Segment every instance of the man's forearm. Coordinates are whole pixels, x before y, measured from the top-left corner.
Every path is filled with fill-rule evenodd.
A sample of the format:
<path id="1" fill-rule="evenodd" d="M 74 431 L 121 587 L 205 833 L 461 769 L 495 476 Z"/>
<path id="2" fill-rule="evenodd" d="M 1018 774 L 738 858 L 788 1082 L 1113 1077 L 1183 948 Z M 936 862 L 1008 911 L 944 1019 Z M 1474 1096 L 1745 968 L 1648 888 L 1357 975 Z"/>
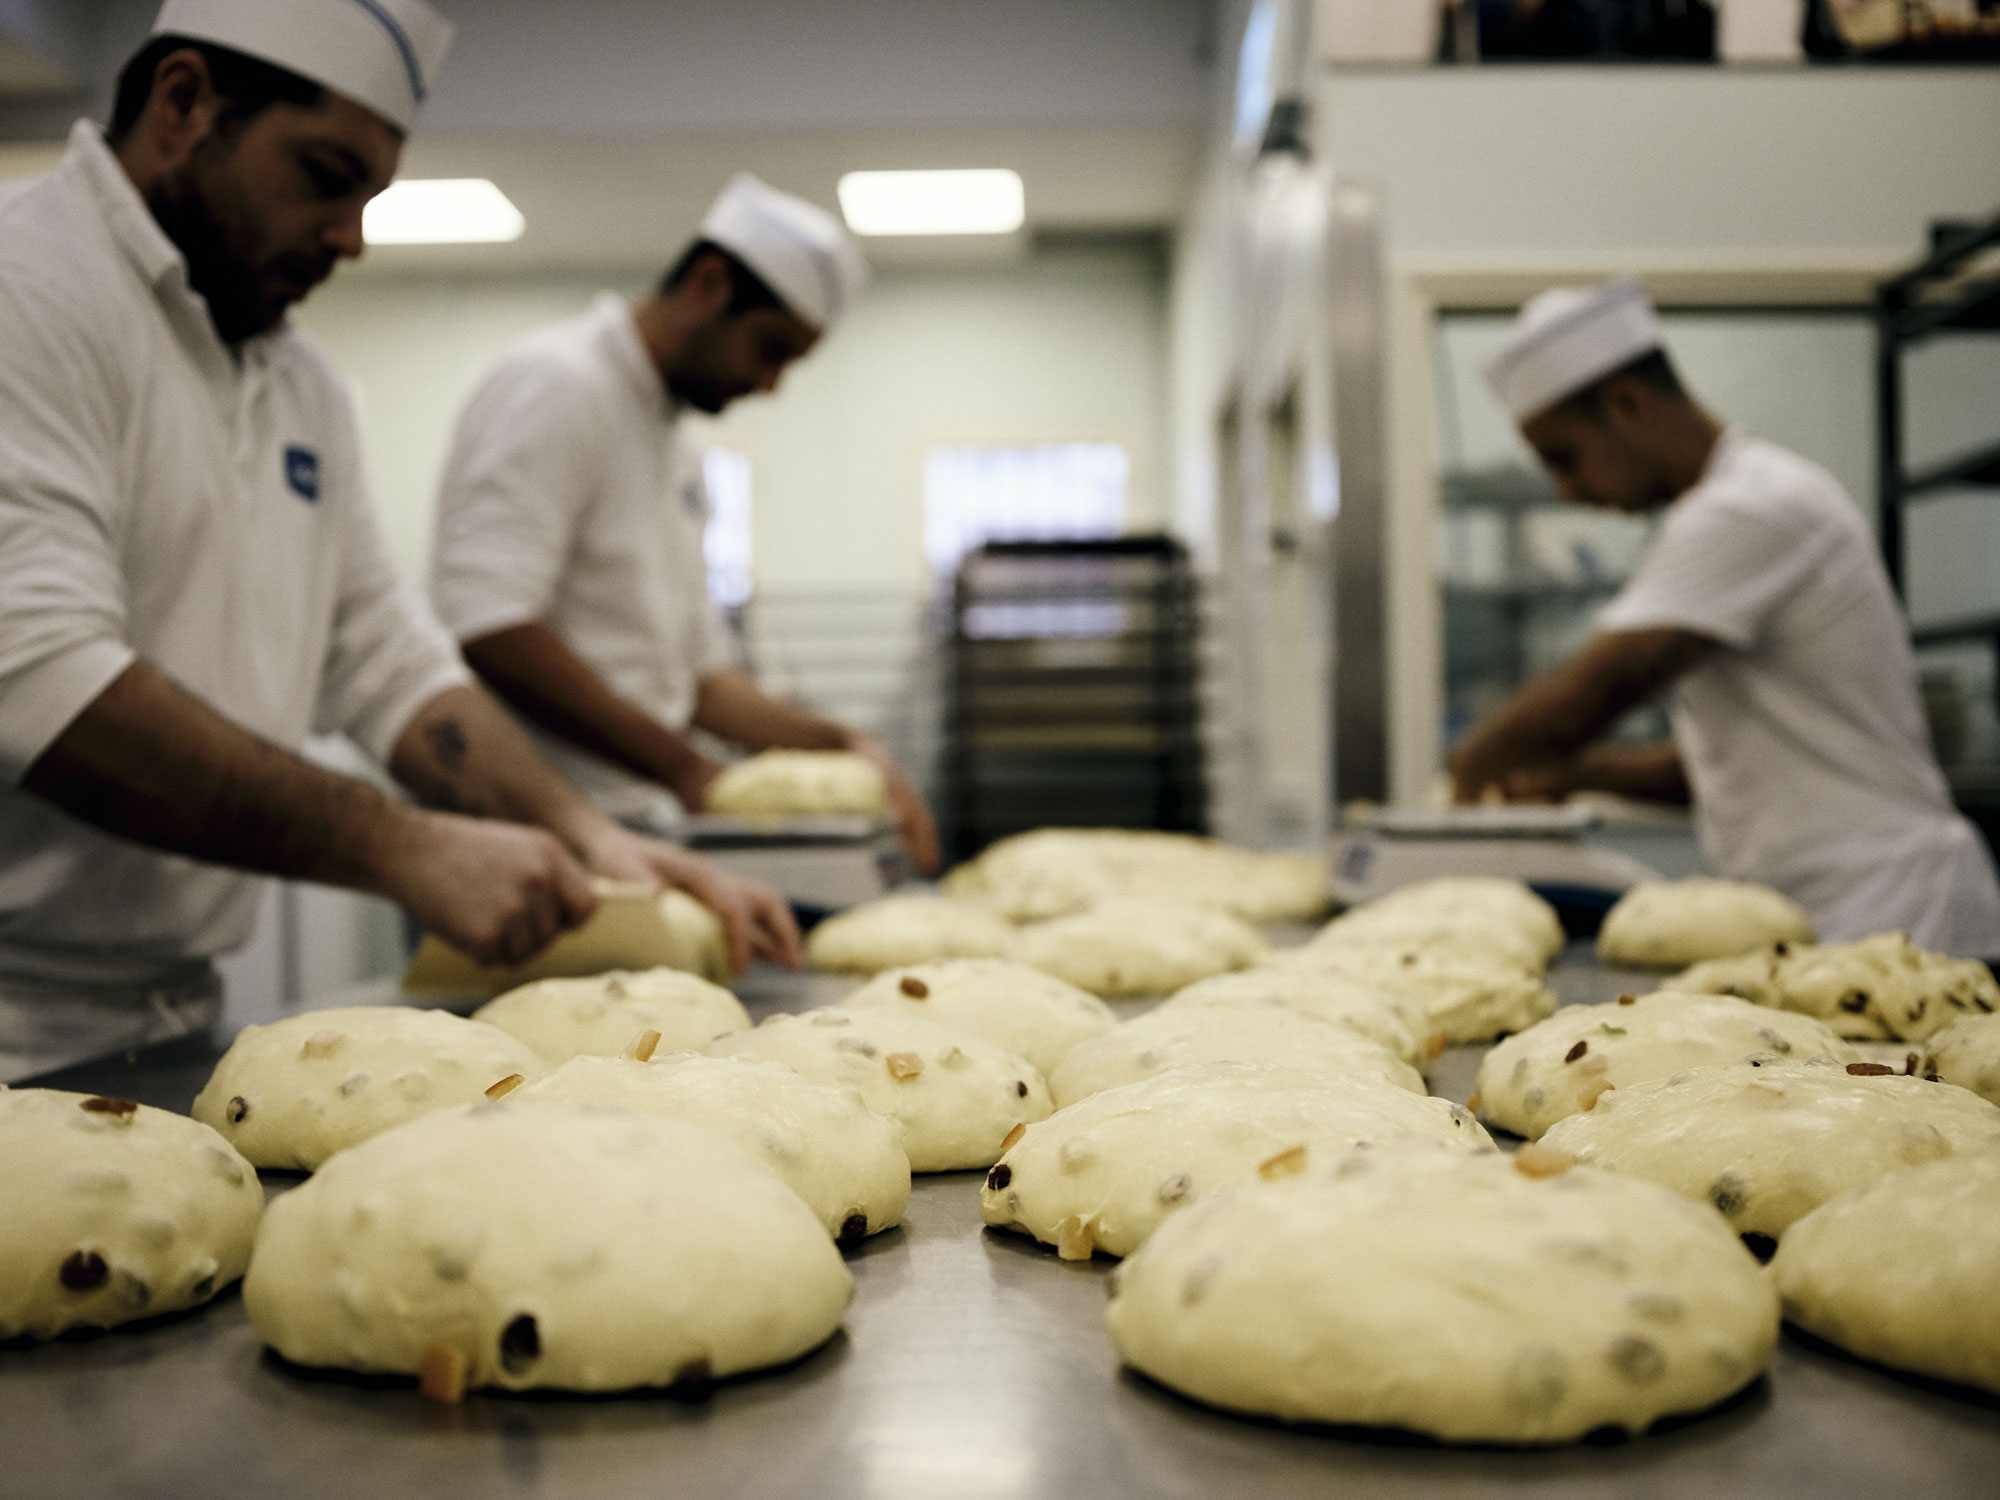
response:
<path id="1" fill-rule="evenodd" d="M 95 827 L 156 849 L 267 874 L 380 892 L 395 845 L 417 813 L 362 782 L 325 770 L 229 721 L 156 668 L 140 660 L 115 679 L 28 769 L 22 787 Z"/>
<path id="2" fill-rule="evenodd" d="M 1686 805 L 1691 799 L 1690 788 L 1676 747 L 1670 740 L 1649 744 L 1599 744 L 1588 747 L 1577 756 L 1577 787 L 1647 800 Z"/>
<path id="3" fill-rule="evenodd" d="M 694 725 L 728 742 L 753 751 L 775 749 L 836 750 L 850 748 L 855 736 L 846 728 L 807 709 L 765 692 L 745 673 L 725 670 L 702 679 L 693 719 Z"/>

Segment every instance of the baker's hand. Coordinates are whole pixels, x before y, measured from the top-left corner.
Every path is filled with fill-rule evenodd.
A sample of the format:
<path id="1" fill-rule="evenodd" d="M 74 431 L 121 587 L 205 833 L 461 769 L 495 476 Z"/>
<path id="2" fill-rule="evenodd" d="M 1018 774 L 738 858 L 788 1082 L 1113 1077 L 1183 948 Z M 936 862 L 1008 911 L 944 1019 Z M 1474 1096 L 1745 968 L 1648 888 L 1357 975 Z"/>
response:
<path id="1" fill-rule="evenodd" d="M 588 834 L 581 849 L 592 872 L 605 878 L 669 886 L 684 890 L 715 912 L 723 924 L 732 970 L 743 973 L 754 955 L 796 970 L 803 964 L 802 941 L 788 904 L 778 892 L 761 884 L 731 877 L 711 862 L 668 843 L 640 835 L 608 822 Z"/>
<path id="2" fill-rule="evenodd" d="M 413 810 L 383 857 L 384 892 L 409 909 L 423 927 L 482 964 L 511 965 L 526 961 L 564 931 L 582 924 L 597 907 L 588 873 L 556 837 L 540 829 L 506 822 Z"/>
<path id="3" fill-rule="evenodd" d="M 724 768 L 720 762 L 698 754 L 692 754 L 667 783 L 668 788 L 685 811 L 692 814 L 705 811 L 710 790 Z"/>
<path id="4" fill-rule="evenodd" d="M 1503 773 L 1498 785 L 1505 800 L 1511 803 L 1555 804 L 1565 801 L 1580 785 L 1580 766 L 1575 758 L 1515 767 Z"/>
<path id="5" fill-rule="evenodd" d="M 897 821 L 900 839 L 920 873 L 933 876 L 941 867 L 941 851 L 934 818 L 922 794 L 884 746 L 870 736 L 856 733 L 850 737 L 849 748 L 875 765 L 884 777 L 891 810 Z"/>

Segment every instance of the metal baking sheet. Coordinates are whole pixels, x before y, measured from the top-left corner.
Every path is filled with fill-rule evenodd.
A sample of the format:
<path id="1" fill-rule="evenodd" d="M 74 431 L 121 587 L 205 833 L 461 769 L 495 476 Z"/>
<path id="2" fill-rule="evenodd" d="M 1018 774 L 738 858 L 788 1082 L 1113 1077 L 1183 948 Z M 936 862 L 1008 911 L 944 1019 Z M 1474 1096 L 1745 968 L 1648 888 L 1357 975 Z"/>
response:
<path id="1" fill-rule="evenodd" d="M 1362 1495 L 1434 1500 L 1523 1494 L 1608 1500 L 1990 1496 L 2000 1489 L 2000 1402 L 1859 1363 L 1787 1332 L 1770 1376 L 1724 1407 L 1631 1442 L 1538 1451 L 1448 1449 L 1392 1433 L 1296 1429 L 1237 1418 L 1191 1404 L 1121 1368 L 1101 1322 L 1108 1261 L 1066 1265 L 1025 1240 L 979 1227 L 976 1172 L 918 1178 L 907 1224 L 850 1254 L 857 1295 L 843 1333 L 794 1367 L 724 1385 L 698 1405 L 654 1395 L 613 1398 L 475 1395 L 451 1410 L 422 1402 L 409 1382 L 300 1373 L 263 1353 L 234 1293 L 197 1312 L 110 1334 L 0 1350 L 0 1497 L 80 1497 L 357 1497 L 492 1500 L 682 1496 L 778 1500 L 1115 1500 Z M 71 1070 L 47 1081 L 185 1110 L 217 1054 L 209 1043 L 182 1043 L 136 1059 Z M 846 982 L 760 973 L 745 988 L 753 1011 L 803 1008 L 839 997 Z M 1600 1000 L 1643 985 L 1577 957 L 1566 958 L 1552 976 L 1565 1001 Z M 1437 1089 L 1463 1100 L 1480 1053 L 1468 1047 L 1443 1058 Z"/>

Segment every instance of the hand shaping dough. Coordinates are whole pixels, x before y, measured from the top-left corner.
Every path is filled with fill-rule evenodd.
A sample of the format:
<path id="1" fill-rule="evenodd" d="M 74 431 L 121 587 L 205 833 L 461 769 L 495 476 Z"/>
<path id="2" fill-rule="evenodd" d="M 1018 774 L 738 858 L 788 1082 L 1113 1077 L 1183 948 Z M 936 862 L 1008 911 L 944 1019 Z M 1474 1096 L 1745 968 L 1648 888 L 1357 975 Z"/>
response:
<path id="1" fill-rule="evenodd" d="M 910 1170 L 897 1122 L 870 1110 L 856 1091 L 816 1082 L 781 1064 L 663 1051 L 647 1062 L 625 1057 L 578 1056 L 522 1087 L 514 1097 L 614 1105 L 712 1130 L 756 1156 L 800 1196 L 841 1244 L 852 1243 L 901 1223 L 910 1193 Z"/>
<path id="2" fill-rule="evenodd" d="M 793 1359 L 818 1346 L 837 1329 L 851 1294 L 851 1278 L 827 1233 L 801 1200 L 760 1162 L 720 1134 L 629 1110 L 567 1103 L 502 1101 L 435 1113 L 342 1153 L 306 1183 L 276 1200 L 267 1213 L 244 1285 L 244 1303 L 259 1336 L 285 1358 L 301 1365 L 420 1375 L 427 1393 L 447 1400 L 477 1386 L 611 1391 L 650 1386 L 702 1386 L 712 1379 Z"/>
<path id="3" fill-rule="evenodd" d="M 1104 997 L 1170 993 L 1213 975 L 1250 966 L 1266 955 L 1266 943 L 1253 927 L 1222 911 L 1182 904 L 1121 899 L 1108 900 L 1081 913 L 1021 929 L 1006 956 Z"/>
<path id="4" fill-rule="evenodd" d="M 1580 1163 L 1646 1179 L 1719 1210 L 1739 1232 L 1779 1239 L 1793 1223 L 1820 1204 L 1896 1168 L 2000 1147 L 2000 1109 L 1963 1089 L 1910 1077 L 1866 1071 L 1882 1065 L 1768 1061 L 1703 1066 L 1607 1092 L 1593 1110 L 1558 1121 L 1543 1137 L 1543 1143 Z"/>
<path id="5" fill-rule="evenodd" d="M 0 1339 L 49 1338 L 75 1327 L 105 1327 L 198 1306 L 242 1275 L 263 1204 L 262 1191 L 250 1164 L 208 1127 L 179 1115 L 121 1100 L 53 1090 L 0 1088 L 0 1317 Z"/>
<path id="6" fill-rule="evenodd" d="M 1827 1203 L 1794 1224 L 1771 1265 L 1788 1320 L 1862 1358 L 2000 1393 L 2000 1240 L 2000 1152 L 1987 1151 L 1888 1173 Z"/>
<path id="7" fill-rule="evenodd" d="M 1307 968 L 1285 968 L 1265 965 L 1208 979 L 1183 989 L 1155 1009 L 1157 1014 L 1213 1007 L 1252 1008 L 1280 1007 L 1307 1012 L 1346 1026 L 1381 1044 L 1409 1065 L 1425 1072 L 1446 1043 L 1442 1032 L 1432 1029 L 1421 1005 L 1346 974 Z"/>
<path id="8" fill-rule="evenodd" d="M 1733 994 L 1762 1005 L 1785 1008 L 1818 1017 L 1848 1038 L 1925 1040 L 1962 1016 L 2000 1013 L 2000 985 L 1984 963 L 1927 952 L 1915 946 L 1901 933 L 1886 933 L 1846 944 L 1780 944 L 1754 952 L 1694 965 L 1665 986 L 1679 991 Z"/>
<path id="9" fill-rule="evenodd" d="M 1635 885 L 1608 912 L 1598 936 L 1598 955 L 1606 964 L 1658 968 L 1679 968 L 1705 960 L 1732 957 L 1778 943 L 1813 943 L 1815 936 L 1809 917 L 1796 903 L 1771 888 L 1748 882 L 1700 877 Z"/>
<path id="10" fill-rule="evenodd" d="M 1085 991 L 1036 969 L 998 959 L 965 959 L 886 971 L 839 1003 L 842 1009 L 886 1009 L 953 1026 L 1027 1059 L 1046 1078 L 1074 1046 L 1114 1027 L 1117 1018 L 1103 1002 Z"/>
<path id="11" fill-rule="evenodd" d="M 1280 1171 L 1302 1152 L 1330 1160 L 1356 1146 L 1416 1141 L 1459 1150 L 1492 1149 L 1492 1142 L 1468 1111 L 1443 1099 L 1422 1096 L 1364 1077 L 1333 1079 L 1266 1062 L 1210 1062 L 1185 1067 L 1093 1095 L 1029 1127 L 988 1175 L 980 1206 L 986 1224 L 1019 1229 L 1056 1248 L 1063 1259 L 1087 1259 L 1096 1249 L 1115 1256 L 1129 1255 L 1171 1214 L 1210 1189 L 1254 1178 L 1262 1165 Z"/>
<path id="12" fill-rule="evenodd" d="M 749 1029 L 750 1017 L 730 991 L 692 974 L 666 968 L 637 972 L 612 972 L 590 978 L 550 979 L 535 982 L 499 996 L 474 1013 L 473 1019 L 495 1026 L 523 1042 L 549 1064 L 584 1055 L 615 1056 L 623 1053 L 640 1033 L 650 1030 L 660 1032 L 660 1050 L 697 1050 L 721 1034 Z"/>
<path id="13" fill-rule="evenodd" d="M 806 953 L 814 968 L 873 974 L 885 969 L 955 958 L 998 957 L 1012 939 L 1012 929 L 989 910 L 971 902 L 917 895 L 892 895 L 861 904 L 822 921 L 807 937 Z"/>
<path id="14" fill-rule="evenodd" d="M 776 1061 L 820 1082 L 857 1088 L 870 1109 L 903 1123 L 903 1145 L 913 1172 L 938 1172 L 989 1167 L 1000 1155 L 1005 1137 L 1017 1125 L 1046 1118 L 1052 1108 L 1046 1082 L 1027 1060 L 964 1031 L 889 1010 L 822 1009 L 803 1015 L 774 1015 L 751 1031 L 721 1038 L 708 1048 L 711 1055 Z"/>
<path id="15" fill-rule="evenodd" d="M 1389 934 L 1371 934 L 1337 946 L 1319 944 L 1275 955 L 1271 966 L 1343 975 L 1382 989 L 1421 1009 L 1427 1032 L 1441 1032 L 1450 1043 L 1468 1044 L 1523 1030 L 1554 1012 L 1558 1003 L 1536 969 L 1456 940 L 1412 943 L 1394 941 Z"/>
<path id="16" fill-rule="evenodd" d="M 1969 1090 L 1994 1103 L 2000 1104 L 2000 1015 L 1981 1015 L 1962 1018 L 1929 1039 L 1929 1054 L 1921 1066 L 1925 1075 Z"/>
<path id="17" fill-rule="evenodd" d="M 1461 935 L 1467 943 L 1487 945 L 1540 971 L 1563 947 L 1566 939 L 1555 910 L 1521 882 L 1495 877 L 1443 877 L 1402 886 L 1339 917 L 1321 935 L 1324 941 L 1337 944 L 1351 934 L 1365 932 L 1389 933 L 1401 938 L 1428 935 Z"/>
<path id="18" fill-rule="evenodd" d="M 888 806 L 887 785 L 879 767 L 856 753 L 840 751 L 769 750 L 727 766 L 709 788 L 703 809 L 710 813 L 750 817 L 880 815 Z"/>
<path id="19" fill-rule="evenodd" d="M 256 1166 L 313 1171 L 333 1154 L 416 1117 L 447 1106 L 477 1101 L 496 1083 L 515 1073 L 529 1078 L 544 1069 L 543 1060 L 525 1044 L 497 1028 L 440 1011 L 386 1006 L 339 1008 L 303 1013 L 266 1026 L 247 1026 L 232 1043 L 193 1105 L 193 1117 L 216 1130 Z"/>
<path id="20" fill-rule="evenodd" d="M 1534 1139 L 1562 1118 L 1595 1108 L 1603 1093 L 1704 1065 L 1739 1062 L 1765 1055 L 1798 1061 L 1821 1056 L 1843 1063 L 1860 1061 L 1858 1053 L 1822 1023 L 1794 1013 L 1764 1009 L 1733 997 L 1699 996 L 1663 991 L 1633 1001 L 1627 996 L 1612 1004 L 1565 1006 L 1548 1019 L 1496 1045 L 1481 1063 L 1477 1079 L 1481 1117 L 1488 1123 Z"/>
<path id="21" fill-rule="evenodd" d="M 948 893 L 987 898 L 1012 921 L 1037 922 L 1075 914 L 1104 901 L 1121 897 L 1197 905 L 1228 912 L 1251 922 L 1303 921 L 1318 916 L 1327 906 L 1329 883 L 1325 862 L 1315 855 L 1254 852 L 1191 835 L 1143 830 L 1086 829 L 1042 829 L 1000 841 L 947 878 Z"/>
<path id="22" fill-rule="evenodd" d="M 1579 1169 L 1535 1179 L 1504 1157 L 1394 1148 L 1353 1153 L 1296 1175 L 1220 1189 L 1170 1219 L 1116 1272 L 1106 1322 L 1128 1364 L 1204 1403 L 1284 1419 L 1413 1429 L 1450 1442 L 1566 1443 L 1607 1425 L 1636 1433 L 1667 1414 L 1701 1411 L 1744 1387 L 1766 1367 L 1778 1334 L 1777 1300 L 1763 1271 L 1718 1217 L 1644 1181 Z"/>
<path id="23" fill-rule="evenodd" d="M 1347 1025 L 1288 1007 L 1207 1006 L 1153 1011 L 1075 1048 L 1051 1077 L 1051 1089 L 1058 1107 L 1067 1107 L 1092 1095 L 1190 1064 L 1223 1061 L 1270 1061 L 1335 1079 L 1367 1078 L 1421 1095 L 1426 1091 L 1421 1075 L 1389 1049 Z"/>

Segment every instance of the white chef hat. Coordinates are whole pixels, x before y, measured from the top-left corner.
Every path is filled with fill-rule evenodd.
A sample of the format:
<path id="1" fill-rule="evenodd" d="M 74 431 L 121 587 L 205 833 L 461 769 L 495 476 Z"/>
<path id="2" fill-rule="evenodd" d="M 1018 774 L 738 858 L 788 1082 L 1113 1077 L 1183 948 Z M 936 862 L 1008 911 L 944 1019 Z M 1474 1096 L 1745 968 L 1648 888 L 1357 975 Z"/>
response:
<path id="1" fill-rule="evenodd" d="M 1541 293 L 1523 307 L 1507 346 L 1486 366 L 1485 375 L 1491 389 L 1517 422 L 1535 416 L 1608 374 L 1663 346 L 1661 324 L 1641 283 L 1626 278 L 1599 288 L 1559 287 Z"/>
<path id="2" fill-rule="evenodd" d="M 210 42 L 278 66 L 358 102 L 407 133 L 448 51 L 455 28 L 423 0 L 164 0 L 152 32 Z"/>
<path id="3" fill-rule="evenodd" d="M 836 321 L 868 282 L 869 267 L 856 240 L 833 215 L 803 199 L 772 188 L 753 175 L 743 171 L 732 178 L 710 208 L 700 227 L 701 236 L 727 249 L 757 274 L 796 316 L 823 330 Z"/>

